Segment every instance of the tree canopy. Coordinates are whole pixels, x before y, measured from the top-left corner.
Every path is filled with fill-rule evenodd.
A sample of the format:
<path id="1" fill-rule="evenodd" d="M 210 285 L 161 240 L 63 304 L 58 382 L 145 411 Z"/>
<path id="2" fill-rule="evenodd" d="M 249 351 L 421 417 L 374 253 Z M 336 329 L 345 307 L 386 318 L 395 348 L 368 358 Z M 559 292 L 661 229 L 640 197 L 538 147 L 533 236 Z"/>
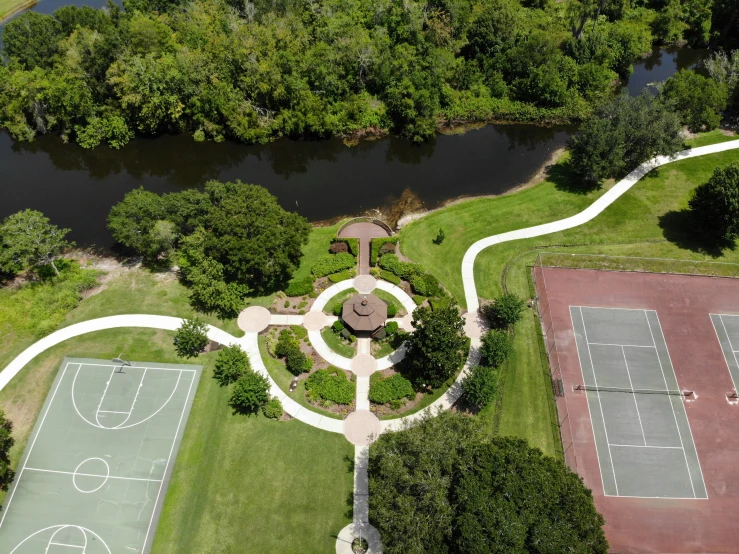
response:
<path id="1" fill-rule="evenodd" d="M 74 243 L 67 241 L 65 237 L 71 229 L 61 229 L 51 223 L 41 212 L 28 209 L 8 216 L 0 227 L 0 272 L 14 274 L 34 265 L 51 265 L 56 275 L 60 275 L 55 261 L 65 249 L 70 248 Z"/>
<path id="2" fill-rule="evenodd" d="M 262 187 L 236 182 L 208 181 L 203 192 L 195 190 L 159 195 L 140 189 L 131 192 L 112 208 L 108 218 L 108 226 L 118 243 L 148 258 L 157 258 L 176 250 L 179 254 L 179 264 L 185 282 L 190 286 L 192 303 L 206 313 L 214 312 L 223 318 L 235 317 L 243 306 L 245 296 L 252 291 L 262 294 L 278 289 L 289 281 L 302 256 L 302 247 L 307 241 L 310 228 L 305 218 L 281 208 L 275 197 Z"/>
<path id="3" fill-rule="evenodd" d="M 699 230 L 709 238 L 721 241 L 734 241 L 739 234 L 739 163 L 733 163 L 725 167 L 715 169 L 713 174 L 709 180 L 696 188 L 689 204 L 694 214 Z"/>
<path id="4" fill-rule="evenodd" d="M 604 520 L 596 511 L 591 494 L 580 478 L 559 461 L 546 456 L 520 439 L 496 438 L 487 442 L 478 418 L 443 412 L 434 417 L 427 416 L 420 423 L 399 432 L 384 433 L 371 445 L 368 469 L 369 483 L 369 520 L 381 534 L 384 552 L 389 554 L 456 553 L 549 553 L 554 552 L 605 553 L 609 550 L 602 528 Z"/>
<path id="5" fill-rule="evenodd" d="M 629 75 L 632 63 L 656 43 L 735 44 L 736 6 L 729 0 L 642 0 L 638 4 L 619 1 L 573 0 L 565 5 L 544 0 L 443 0 L 393 0 L 383 3 L 360 0 L 349 5 L 338 0 L 307 2 L 254 0 L 125 0 L 123 11 L 114 2 L 104 10 L 76 7 L 62 7 L 51 15 L 27 12 L 6 23 L 3 33 L 7 63 L 0 64 L 0 125 L 20 140 L 31 140 L 39 133 L 56 132 L 89 148 L 104 143 L 118 149 L 134 136 L 191 131 L 196 140 L 229 138 L 257 144 L 281 136 L 305 138 L 361 133 L 368 129 L 393 132 L 417 140 L 426 139 L 443 123 L 503 120 L 554 123 L 576 122 L 588 116 L 595 105 L 613 95 L 618 79 Z"/>
<path id="6" fill-rule="evenodd" d="M 14 478 L 15 474 L 11 467 L 10 455 L 10 451 L 14 444 L 14 439 L 12 436 L 13 423 L 6 417 L 4 411 L 0 410 L 0 490 L 7 491 Z"/>
<path id="7" fill-rule="evenodd" d="M 722 112 L 727 108 L 728 98 L 728 90 L 725 84 L 688 70 L 682 70 L 667 80 L 661 92 L 667 105 L 673 107 L 679 114 L 682 122 L 692 131 L 697 132 L 714 129 L 720 124 Z"/>
<path id="8" fill-rule="evenodd" d="M 452 304 L 434 308 L 420 307 L 413 312 L 413 325 L 415 330 L 408 335 L 406 360 L 412 376 L 417 384 L 437 388 L 456 373 L 466 358 L 467 341 L 464 332 L 464 321 L 456 305 Z"/>
<path id="9" fill-rule="evenodd" d="M 208 343 L 207 332 L 207 325 L 202 321 L 197 318 L 192 319 L 186 319 L 182 321 L 181 326 L 177 329 L 174 340 L 175 344 L 175 349 L 178 356 L 185 358 L 192 358 L 196 357 L 204 350 Z"/>

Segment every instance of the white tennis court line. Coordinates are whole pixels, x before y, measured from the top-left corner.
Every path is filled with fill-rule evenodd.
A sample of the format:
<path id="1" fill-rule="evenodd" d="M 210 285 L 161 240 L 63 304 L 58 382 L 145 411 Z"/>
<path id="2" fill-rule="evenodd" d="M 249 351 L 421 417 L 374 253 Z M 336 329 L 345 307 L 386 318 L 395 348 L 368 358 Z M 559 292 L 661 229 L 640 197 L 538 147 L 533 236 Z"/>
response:
<path id="1" fill-rule="evenodd" d="M 666 389 L 637 389 L 639 390 L 659 392 L 665 391 L 669 391 L 661 359 L 658 354 L 658 350 L 652 329 L 647 314 L 648 311 L 654 312 L 660 327 L 660 332 L 665 342 L 665 348 L 670 359 L 670 363 L 673 369 L 673 374 L 679 391 L 679 383 L 670 357 L 669 350 L 666 344 L 659 320 L 659 316 L 655 310 L 636 309 L 628 308 L 605 308 L 590 306 L 569 306 L 580 309 L 581 319 L 585 336 L 585 341 L 588 347 L 588 354 L 590 358 L 590 363 L 593 370 L 593 377 L 595 382 L 595 386 L 598 387 L 595 372 L 595 367 L 590 350 L 590 345 L 597 345 L 621 347 L 622 349 L 626 347 L 653 348 L 657 354 L 659 364 Z M 602 343 L 590 342 L 587 338 L 587 330 L 582 311 L 583 308 L 587 308 L 601 310 L 617 310 L 640 311 L 645 315 L 652 339 L 652 345 L 639 345 L 608 343 Z M 637 498 L 686 499 L 690 499 L 703 500 L 708 498 L 707 489 L 706 490 L 706 498 L 698 498 L 696 494 L 684 444 L 684 443 L 672 400 L 670 400 L 671 407 L 681 445 L 680 447 L 667 447 L 653 446 L 646 444 L 645 438 L 645 445 L 627 445 L 611 443 L 608 440 L 606 428 L 606 422 L 603 414 L 600 396 L 600 391 L 596 391 L 600 408 L 607 443 L 614 477 L 614 481 L 616 481 L 615 470 L 610 446 L 623 447 L 660 448 L 678 449 L 683 451 L 689 478 L 694 497 L 689 497 L 681 498 L 668 496 L 660 497 L 654 497 L 623 495 L 619 494 L 616 482 L 616 495 L 612 495 L 606 494 L 604 489 L 604 496 Z M 693 437 L 687 413 L 685 413 L 686 419 L 691 436 L 691 440 L 696 451 L 696 459 L 698 463 L 702 481 L 705 488 L 705 480 L 703 477 L 702 469 Z M 641 427 L 641 419 L 639 413 L 637 404 L 637 412 Z M 575 348 L 578 352 L 579 359 L 579 349 Z M 602 470 L 599 466 L 601 470 L 601 479 L 602 477 Z M 629 379 L 631 384 L 630 372 Z M 644 436 L 643 425 L 642 432 Z M 582 373 L 582 363 L 581 368 Z"/>
<path id="2" fill-rule="evenodd" d="M 739 357 L 736 355 L 739 351 L 735 350 L 733 345 L 729 334 L 724 321 L 724 314 L 708 314 L 711 315 L 717 315 L 722 325 L 725 334 L 729 344 L 729 347 L 732 352 L 737 369 L 739 369 Z M 736 392 L 736 383 L 734 382 L 734 378 L 731 371 L 729 371 L 732 381 Z M 718 339 L 718 332 L 714 324 L 714 330 L 716 333 Z M 739 316 L 732 316 L 727 314 L 726 317 L 739 317 Z M 721 347 L 721 345 L 719 338 L 719 343 Z M 727 361 L 727 367 L 728 365 L 728 359 Z M 723 353 L 723 346 L 722 351 Z M 712 322 L 713 325 L 713 319 Z"/>
<path id="3" fill-rule="evenodd" d="M 621 346 L 621 350 L 625 365 L 635 406 L 643 438 L 644 444 L 646 447 L 647 445 L 646 437 L 641 418 L 637 400 L 634 390 L 633 384 L 630 373 L 627 360 L 625 355 L 625 351 L 623 346 Z"/>
<path id="4" fill-rule="evenodd" d="M 666 449 L 671 449 L 684 450 L 683 447 L 674 446 L 674 447 L 670 446 L 666 446 L 644 445 L 620 444 L 610 443 L 610 446 L 619 447 L 643 448 Z"/>
<path id="5" fill-rule="evenodd" d="M 157 371 L 176 371 L 185 372 L 196 373 L 196 370 L 189 369 L 167 368 L 159 367 L 137 366 L 123 366 L 132 369 L 156 370 Z M 104 368 L 109 367 L 116 368 L 116 369 L 121 367 L 121 364 L 100 364 L 78 363 L 74 363 L 80 367 L 84 366 L 93 367 L 99 367 Z"/>
<path id="6" fill-rule="evenodd" d="M 159 479 L 135 478 L 131 477 L 113 476 L 114 475 L 107 476 L 103 475 L 64 471 L 30 467 L 26 466 L 25 469 L 29 471 L 34 471 L 47 473 L 60 474 L 72 475 L 90 477 L 97 477 L 103 479 L 112 479 L 134 481 L 157 482 L 163 481 Z"/>
<path id="7" fill-rule="evenodd" d="M 61 383 L 65 381 L 66 374 L 70 365 L 77 365 L 79 371 L 83 365 L 94 367 L 119 367 L 118 365 L 106 364 L 91 364 L 66 362 L 62 375 L 58 382 L 42 418 L 41 423 L 26 454 L 11 495 L 0 519 L 0 528 L 2 528 L 5 518 L 10 509 L 15 492 L 19 489 L 25 471 L 40 471 L 54 473 L 73 473 L 27 467 L 27 462 L 30 458 L 37 439 L 43 428 L 47 416 L 54 402 Z M 192 387 L 195 380 L 193 374 L 183 405 L 177 428 L 174 434 L 172 444 L 164 470 L 162 480 L 138 479 L 107 476 L 111 479 L 122 479 L 136 481 L 154 481 L 160 483 L 156 499 L 153 505 L 147 532 L 142 545 L 142 552 L 145 548 L 154 519 L 157 514 L 157 508 L 165 479 L 170 468 L 172 455 L 183 419 L 192 393 Z M 196 374 L 196 370 L 169 368 L 146 368 L 138 366 L 126 366 L 144 369 L 154 369 L 168 371 L 180 371 L 180 377 L 183 371 Z M 179 387 L 180 380 L 178 379 L 176 387 Z M 99 477 L 103 476 L 89 475 Z"/>

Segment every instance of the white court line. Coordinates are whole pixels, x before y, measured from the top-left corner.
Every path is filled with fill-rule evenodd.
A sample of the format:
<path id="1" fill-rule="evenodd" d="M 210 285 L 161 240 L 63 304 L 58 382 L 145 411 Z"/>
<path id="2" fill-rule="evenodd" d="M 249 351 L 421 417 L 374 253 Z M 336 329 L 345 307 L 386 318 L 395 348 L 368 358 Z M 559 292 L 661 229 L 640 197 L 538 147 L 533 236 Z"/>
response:
<path id="1" fill-rule="evenodd" d="M 704 501 L 708 498 L 688 497 L 662 496 L 647 496 L 625 495 L 613 495 L 603 494 L 607 497 L 620 498 L 650 499 L 661 500 L 699 500 Z"/>
<path id="2" fill-rule="evenodd" d="M 173 440 L 169 455 L 164 470 L 163 476 L 156 499 L 154 503 L 154 507 L 143 543 L 143 548 L 146 548 L 146 546 L 153 522 L 154 518 L 157 513 L 157 507 L 169 466 L 171 459 L 177 440 L 184 415 L 191 395 L 192 387 L 195 379 L 193 378 L 190 383 L 181 414 L 177 429 L 174 434 Z M 179 387 L 179 378 L 177 384 Z"/>
<path id="3" fill-rule="evenodd" d="M 692 478 L 692 475 L 685 450 L 679 423 L 676 416 L 674 405 L 671 398 L 669 403 L 670 403 L 673 415 L 684 456 L 692 490 L 693 490 L 694 498 L 697 498 Z M 643 310 L 650 332 L 654 346 L 657 347 L 653 332 L 648 317 L 647 310 Z M 666 388 L 669 388 L 666 379 L 660 356 L 657 349 L 658 356 L 657 354 L 658 361 L 665 385 Z M 679 385 L 674 367 L 670 357 L 669 361 L 672 368 L 674 377 L 679 390 L 680 390 Z M 666 339 L 660 325 L 660 331 L 665 344 L 665 349 L 667 350 L 669 359 L 669 349 L 666 343 Z M 653 310 L 655 314 L 659 323 L 659 315 Z M 681 399 L 681 405 L 684 407 Z M 696 458 L 697 456 L 697 447 L 696 449 Z M 687 419 L 687 412 L 686 414 L 686 421 Z M 693 444 L 695 448 L 695 443 L 693 443 Z"/>
<path id="4" fill-rule="evenodd" d="M 625 351 L 623 346 L 621 346 L 622 356 L 623 356 L 628 378 L 632 392 L 633 397 L 637 414 L 641 429 L 645 447 L 647 444 L 646 438 L 641 419 L 637 401 L 636 394 L 634 394 L 634 389 L 630 374 L 627 360 L 625 355 Z"/>
<path id="5" fill-rule="evenodd" d="M 619 447 L 645 448 L 664 449 L 672 449 L 683 450 L 683 448 L 675 446 L 676 447 L 664 446 L 642 445 L 618 444 L 611 443 L 610 446 Z"/>
<path id="6" fill-rule="evenodd" d="M 737 356 L 737 351 L 735 350 L 731 341 L 731 338 L 725 325 L 722 314 L 717 314 L 720 320 L 726 336 L 729 343 L 729 346 L 732 351 L 737 368 L 739 368 L 739 360 Z M 733 382 L 733 377 L 732 380 Z"/>
<path id="7" fill-rule="evenodd" d="M 737 391 L 737 384 L 734 380 L 734 377 L 729 366 L 729 361 L 724 351 L 724 347 L 721 343 L 721 338 L 719 337 L 717 325 L 716 324 L 711 316 L 718 316 L 721 323 L 725 333 L 728 339 L 728 334 L 722 319 L 722 314 L 713 314 L 709 313 L 709 319 L 711 319 L 711 322 L 725 361 L 730 378 L 735 391 Z M 734 355 L 735 361 L 737 360 L 736 352 L 731 351 Z M 739 368 L 739 361 L 737 361 L 737 365 Z M 731 349 L 731 344 L 729 340 L 730 347 Z"/>
<path id="8" fill-rule="evenodd" d="M 104 390 L 96 411 L 95 419 L 99 427 L 103 427 L 99 420 L 99 413 L 103 403 L 111 382 L 115 373 L 115 366 L 109 377 Z M 78 369 L 78 374 L 81 367 L 81 365 Z M 74 391 L 71 393 L 74 394 Z M 76 378 L 75 381 L 76 383 Z"/>
<path id="9" fill-rule="evenodd" d="M 105 478 L 107 477 L 104 475 L 92 474 L 84 473 L 63 471 L 29 467 L 24 467 L 29 471 L 34 471 L 48 473 L 72 475 L 92 477 Z M 136 481 L 156 482 L 160 482 L 163 480 L 155 479 L 138 478 L 114 476 L 107 476 L 108 479 L 112 479 Z"/>
<path id="10" fill-rule="evenodd" d="M 104 413 L 123 414 L 130 414 L 130 412 L 117 411 L 103 410 L 98 410 L 98 413 Z"/>
<path id="11" fill-rule="evenodd" d="M 155 370 L 160 371 L 173 371 L 188 372 L 195 373 L 196 370 L 187 369 L 169 368 L 156 367 L 136 366 L 123 366 L 133 369 Z M 107 367 L 118 368 L 122 366 L 119 364 L 99 364 L 79 363 L 79 366 L 98 367 L 105 368 Z"/>
<path id="12" fill-rule="evenodd" d="M 641 348 L 656 348 L 651 345 L 640 345 L 626 344 L 606 343 L 590 342 L 589 345 L 608 346 L 624 347 Z"/>
<path id="13" fill-rule="evenodd" d="M 616 489 L 616 493 L 618 496 L 618 486 L 615 471 L 615 466 L 610 448 L 607 430 L 607 424 L 604 415 L 600 395 L 600 391 L 596 391 L 599 403 L 604 430 L 606 437 L 607 446 L 614 479 L 614 484 Z M 583 331 L 585 335 L 585 339 L 588 349 L 588 355 L 590 360 L 590 364 L 593 371 L 593 376 L 596 388 L 598 386 L 594 362 L 591 354 L 589 342 L 587 336 L 587 331 L 586 324 L 584 320 L 584 316 L 582 311 L 582 307 L 580 307 L 580 313 L 583 326 Z"/>
<path id="14" fill-rule="evenodd" d="M 86 548 L 86 546 L 80 545 L 74 545 L 70 544 L 53 542 L 49 542 L 47 546 L 60 546 L 65 547 L 82 549 L 84 551 Z"/>
<path id="15" fill-rule="evenodd" d="M 596 457 L 598 462 L 598 466 L 604 493 L 605 495 L 605 485 L 603 475 L 603 470 L 599 456 L 595 434 L 594 426 L 592 423 L 594 420 L 589 400 L 586 394 L 586 403 L 588 407 L 588 410 L 591 423 L 591 427 L 593 431 L 593 436 L 596 453 Z M 583 383 L 585 380 L 583 367 L 579 349 L 576 344 L 576 351 L 581 370 L 581 374 L 583 378 Z M 572 306 L 570 306 L 570 312 L 573 329 L 573 333 L 575 328 L 573 315 L 572 314 Z M 605 421 L 603 420 L 604 428 L 605 426 Z M 583 321 L 583 330 L 584 328 L 584 319 Z M 591 361 L 591 368 L 592 366 L 592 359 Z M 612 465 L 612 458 L 611 460 L 610 459 Z M 581 318 L 582 320 L 582 313 Z M 610 448 L 609 453 L 610 455 Z"/>

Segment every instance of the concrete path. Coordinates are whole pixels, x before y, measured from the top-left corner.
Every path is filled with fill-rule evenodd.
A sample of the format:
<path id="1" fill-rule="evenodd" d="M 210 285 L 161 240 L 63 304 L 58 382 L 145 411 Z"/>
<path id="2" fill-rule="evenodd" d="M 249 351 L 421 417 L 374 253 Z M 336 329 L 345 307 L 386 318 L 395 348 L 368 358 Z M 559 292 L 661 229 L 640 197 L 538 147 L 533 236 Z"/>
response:
<path id="1" fill-rule="evenodd" d="M 535 237 L 562 231 L 587 223 L 601 213 L 653 169 L 672 162 L 726 151 L 739 148 L 739 139 L 728 142 L 686 150 L 678 153 L 672 157 L 660 156 L 642 164 L 609 190 L 586 209 L 576 215 L 560 220 L 540 225 L 508 232 L 480 239 L 469 247 L 464 256 L 462 264 L 462 276 L 466 302 L 468 312 L 474 312 L 480 307 L 474 278 L 474 265 L 477 255 L 483 250 L 491 246 L 505 242 Z"/>
<path id="2" fill-rule="evenodd" d="M 357 238 L 359 241 L 359 275 L 369 275 L 370 271 L 371 238 L 388 237 L 388 233 L 384 228 L 371 222 L 358 222 L 345 226 L 338 235 L 342 238 Z"/>

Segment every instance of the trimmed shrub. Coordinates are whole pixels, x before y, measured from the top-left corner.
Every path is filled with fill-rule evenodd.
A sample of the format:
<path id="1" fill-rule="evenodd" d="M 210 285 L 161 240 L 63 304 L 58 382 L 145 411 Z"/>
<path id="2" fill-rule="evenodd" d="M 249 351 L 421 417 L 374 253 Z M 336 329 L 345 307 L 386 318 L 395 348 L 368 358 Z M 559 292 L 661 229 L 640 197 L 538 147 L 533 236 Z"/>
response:
<path id="1" fill-rule="evenodd" d="M 413 263 L 401 261 L 396 254 L 386 254 L 379 259 L 379 264 L 381 268 L 391 272 L 405 280 L 410 281 L 414 277 L 422 275 L 424 271 L 420 265 Z"/>
<path id="2" fill-rule="evenodd" d="M 268 379 L 260 374 L 250 371 L 237 380 L 233 388 L 230 404 L 235 411 L 244 414 L 252 414 L 257 413 L 260 408 L 269 401 L 269 396 L 268 392 L 270 387 Z"/>
<path id="3" fill-rule="evenodd" d="M 352 335 L 348 329 L 344 328 L 339 333 L 341 336 L 342 337 L 348 340 L 349 340 Z"/>
<path id="4" fill-rule="evenodd" d="M 385 404 L 394 401 L 399 401 L 404 398 L 411 399 L 415 398 L 415 391 L 410 381 L 398 374 L 391 376 L 387 378 L 383 378 L 381 373 L 376 372 L 370 378 L 370 387 L 369 398 L 373 403 L 380 404 Z"/>
<path id="5" fill-rule="evenodd" d="M 438 280 L 433 275 L 426 273 L 421 275 L 413 276 L 410 281 L 414 291 L 418 294 L 426 296 L 437 296 L 442 293 L 442 290 Z"/>
<path id="6" fill-rule="evenodd" d="M 339 333 L 346 328 L 345 327 L 344 324 L 340 321 L 338 320 L 333 323 L 332 328 L 335 332 Z"/>
<path id="7" fill-rule="evenodd" d="M 275 355 L 279 357 L 286 357 L 291 346 L 298 344 L 291 330 L 283 329 L 280 333 L 274 351 Z"/>
<path id="8" fill-rule="evenodd" d="M 336 254 L 345 252 L 349 253 L 349 247 L 347 243 L 343 242 L 335 242 L 330 245 L 329 252 L 332 254 Z"/>
<path id="9" fill-rule="evenodd" d="M 371 267 L 370 270 L 370 274 L 378 280 L 381 276 L 381 272 L 384 271 L 377 267 Z"/>
<path id="10" fill-rule="evenodd" d="M 392 318 L 396 316 L 398 311 L 397 306 L 393 303 L 388 303 L 387 310 L 387 317 Z"/>
<path id="11" fill-rule="evenodd" d="M 356 270 L 353 268 L 346 270 L 336 273 L 328 275 L 328 280 L 332 282 L 332 283 L 336 283 L 356 277 Z"/>
<path id="12" fill-rule="evenodd" d="M 213 377 L 219 382 L 221 386 L 225 386 L 234 382 L 251 369 L 250 362 L 247 354 L 237 345 L 223 347 L 219 352 L 214 367 Z"/>
<path id="13" fill-rule="evenodd" d="M 393 243 L 384 243 L 380 248 L 379 252 L 379 256 L 381 256 L 388 253 L 395 253 L 396 251 L 396 245 Z"/>
<path id="14" fill-rule="evenodd" d="M 347 251 L 356 257 L 359 255 L 359 240 L 355 238 L 348 238 L 336 237 L 332 239 L 332 246 L 335 244 L 345 244 L 347 248 L 346 252 Z"/>
<path id="15" fill-rule="evenodd" d="M 395 335 L 398 331 L 399 327 L 397 322 L 388 322 L 385 326 L 385 330 L 388 336 L 389 335 L 390 336 Z"/>
<path id="16" fill-rule="evenodd" d="M 387 333 L 385 329 L 383 328 L 377 330 L 375 334 L 371 337 L 375 340 L 379 341 L 384 339 L 387 337 Z"/>
<path id="17" fill-rule="evenodd" d="M 311 270 L 313 275 L 317 278 L 342 271 L 343 270 L 353 268 L 356 263 L 356 259 L 350 254 L 346 252 L 333 255 L 329 254 L 318 259 L 313 265 Z"/>
<path id="18" fill-rule="evenodd" d="M 419 295 L 414 295 L 412 298 L 416 305 L 419 306 L 426 300 L 426 297 Z"/>
<path id="19" fill-rule="evenodd" d="M 309 372 L 313 365 L 313 361 L 302 352 L 298 344 L 294 343 L 289 348 L 286 356 L 285 357 L 285 364 L 287 369 L 294 375 L 299 375 L 302 373 Z"/>
<path id="20" fill-rule="evenodd" d="M 496 327 L 505 328 L 512 326 L 521 319 L 525 305 L 525 301 L 513 293 L 506 293 L 496 298 L 492 304 L 486 304 L 480 308 L 481 314 L 488 320 L 490 324 Z"/>
<path id="21" fill-rule="evenodd" d="M 492 401 L 495 396 L 497 385 L 497 377 L 493 368 L 487 366 L 479 365 L 473 367 L 463 381 L 462 384 L 464 395 L 469 405 L 477 409 L 481 409 Z"/>
<path id="22" fill-rule="evenodd" d="M 482 338 L 480 352 L 484 362 L 493 367 L 499 367 L 510 355 L 513 350 L 513 345 L 511 337 L 507 331 L 499 329 L 494 329 L 485 333 Z"/>
<path id="23" fill-rule="evenodd" d="M 356 387 L 354 383 L 348 380 L 345 374 L 341 371 L 335 368 L 328 370 L 318 370 L 309 376 L 305 383 L 305 387 L 308 394 L 308 398 L 313 401 L 319 401 L 347 405 L 351 404 L 355 397 Z"/>
<path id="24" fill-rule="evenodd" d="M 284 292 L 288 296 L 292 297 L 303 296 L 311 293 L 314 289 L 314 283 L 313 278 L 309 276 L 302 279 L 294 280 L 289 283 Z"/>
<path id="25" fill-rule="evenodd" d="M 395 285 L 399 285 L 401 283 L 402 279 L 394 274 L 386 270 L 379 269 L 377 277 L 387 281 Z"/>
<path id="26" fill-rule="evenodd" d="M 304 327 L 300 325 L 291 325 L 290 328 L 296 339 L 296 340 L 300 341 L 304 339 L 308 336 L 308 330 Z"/>
<path id="27" fill-rule="evenodd" d="M 290 307 L 291 303 L 289 299 L 288 301 L 287 298 L 284 303 L 284 307 L 286 308 Z"/>
<path id="28" fill-rule="evenodd" d="M 375 238 L 371 239 L 371 252 L 370 263 L 374 265 L 377 263 L 380 250 L 385 244 L 390 244 L 397 245 L 399 239 L 396 235 L 395 237 L 383 237 Z"/>
<path id="29" fill-rule="evenodd" d="M 343 307 L 343 303 L 340 303 L 333 306 L 332 314 L 338 317 L 342 315 Z"/>
<path id="30" fill-rule="evenodd" d="M 280 401 L 277 397 L 272 397 L 267 403 L 262 406 L 262 411 L 265 417 L 272 419 L 279 420 L 282 416 L 284 411 L 282 405 Z"/>
<path id="31" fill-rule="evenodd" d="M 205 348 L 208 342 L 207 334 L 207 324 L 197 318 L 184 320 L 176 332 L 174 340 L 175 349 L 178 356 L 184 358 L 193 358 L 198 356 Z"/>

